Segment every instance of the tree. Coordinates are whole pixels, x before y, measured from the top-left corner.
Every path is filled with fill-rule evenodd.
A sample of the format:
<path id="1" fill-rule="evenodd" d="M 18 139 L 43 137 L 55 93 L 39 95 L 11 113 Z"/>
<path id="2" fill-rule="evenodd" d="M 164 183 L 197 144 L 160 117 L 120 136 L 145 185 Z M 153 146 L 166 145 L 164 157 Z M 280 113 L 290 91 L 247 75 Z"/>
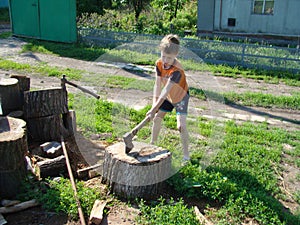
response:
<path id="1" fill-rule="evenodd" d="M 76 0 L 77 12 L 78 15 L 80 15 L 83 13 L 89 13 L 87 14 L 93 13 L 97 13 L 101 15 L 104 13 L 104 9 L 110 8 L 112 7 L 112 3 L 111 0 Z"/>
<path id="2" fill-rule="evenodd" d="M 146 7 L 150 5 L 151 0 L 128 0 L 128 1 L 132 6 L 134 8 L 135 14 L 135 19 L 137 23 L 139 18 L 139 17 L 142 11 L 142 10 L 146 9 Z"/>
<path id="3" fill-rule="evenodd" d="M 169 21 L 172 21 L 173 18 L 176 18 L 177 14 L 177 11 L 183 8 L 184 4 L 188 1 L 186 0 L 153 0 L 152 3 L 153 6 L 158 8 L 162 8 L 169 16 Z"/>

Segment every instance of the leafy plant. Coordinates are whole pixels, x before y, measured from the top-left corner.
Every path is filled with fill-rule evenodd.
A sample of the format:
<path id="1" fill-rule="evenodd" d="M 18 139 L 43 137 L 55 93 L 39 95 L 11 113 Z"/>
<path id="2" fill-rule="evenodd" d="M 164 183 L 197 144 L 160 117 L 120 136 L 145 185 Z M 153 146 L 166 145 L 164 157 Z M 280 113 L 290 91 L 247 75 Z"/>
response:
<path id="1" fill-rule="evenodd" d="M 188 208 L 184 203 L 182 199 L 175 201 L 172 197 L 168 202 L 161 197 L 158 202 L 152 205 L 146 205 L 144 200 L 141 201 L 139 206 L 141 211 L 141 215 L 137 219 L 138 224 L 151 225 L 162 225 L 160 224 L 177 225 L 179 224 L 184 225 L 194 225 L 192 224 L 198 225 L 199 223 L 195 216 L 192 208 Z"/>
<path id="2" fill-rule="evenodd" d="M 47 179 L 41 182 L 35 182 L 29 181 L 25 182 L 22 186 L 22 192 L 19 196 L 20 199 L 28 200 L 29 199 L 37 199 L 38 202 L 42 204 L 43 208 L 49 211 L 54 211 L 58 213 L 64 213 L 70 216 L 74 220 L 78 219 L 78 208 L 77 203 L 75 199 L 74 194 L 70 180 L 62 177 L 58 180 Z M 89 215 L 92 208 L 95 200 L 101 198 L 100 192 L 95 189 L 87 187 L 84 185 L 83 181 L 76 181 L 77 194 L 78 198 L 81 204 L 81 206 L 85 215 Z"/>

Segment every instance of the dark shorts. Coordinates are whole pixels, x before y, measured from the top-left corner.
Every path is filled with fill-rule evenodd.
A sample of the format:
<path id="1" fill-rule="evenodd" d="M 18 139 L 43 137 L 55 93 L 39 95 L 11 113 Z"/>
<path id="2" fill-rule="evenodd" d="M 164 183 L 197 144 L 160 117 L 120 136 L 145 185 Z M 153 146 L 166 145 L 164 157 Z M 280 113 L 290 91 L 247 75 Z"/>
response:
<path id="1" fill-rule="evenodd" d="M 164 101 L 160 107 L 159 110 L 166 112 L 171 112 L 175 107 L 176 111 L 176 114 L 187 114 L 188 105 L 189 99 L 189 94 L 187 93 L 183 99 L 180 102 L 173 104 L 169 101 L 167 99 L 165 100 Z"/>

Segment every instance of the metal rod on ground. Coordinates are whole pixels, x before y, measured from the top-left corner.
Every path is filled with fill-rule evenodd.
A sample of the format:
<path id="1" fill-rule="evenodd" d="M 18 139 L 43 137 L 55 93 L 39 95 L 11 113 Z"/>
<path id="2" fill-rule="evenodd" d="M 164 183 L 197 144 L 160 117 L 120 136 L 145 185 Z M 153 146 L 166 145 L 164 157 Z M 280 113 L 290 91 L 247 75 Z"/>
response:
<path id="1" fill-rule="evenodd" d="M 64 141 L 63 136 L 61 136 L 61 142 L 64 155 L 66 159 L 66 161 L 68 172 L 72 186 L 74 192 L 74 196 L 77 204 L 78 210 L 79 215 L 80 219 L 82 225 L 86 225 L 83 212 L 81 206 L 79 199 L 77 195 L 77 190 L 73 175 L 71 165 L 70 167 L 70 163 Z"/>

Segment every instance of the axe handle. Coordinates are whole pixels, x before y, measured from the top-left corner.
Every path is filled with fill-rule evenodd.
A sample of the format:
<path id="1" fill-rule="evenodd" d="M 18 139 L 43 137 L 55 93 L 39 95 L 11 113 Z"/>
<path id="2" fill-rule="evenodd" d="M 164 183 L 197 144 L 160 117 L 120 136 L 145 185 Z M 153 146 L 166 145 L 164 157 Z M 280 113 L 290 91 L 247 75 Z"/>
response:
<path id="1" fill-rule="evenodd" d="M 89 94 L 98 99 L 100 98 L 100 96 L 87 89 L 76 84 L 67 80 L 65 77 L 65 76 L 64 74 L 62 80 L 61 78 L 62 84 L 68 84 L 74 87 L 79 89 L 84 92 Z"/>
<path id="2" fill-rule="evenodd" d="M 78 85 L 69 81 L 65 81 L 66 83 L 81 90 L 82 91 L 89 94 L 98 99 L 100 98 L 100 96 L 94 93 L 89 90 Z"/>
<path id="3" fill-rule="evenodd" d="M 131 131 L 131 133 L 134 135 L 136 135 L 137 132 L 147 124 L 150 120 L 150 116 L 145 117 L 137 126 L 135 126 Z"/>

